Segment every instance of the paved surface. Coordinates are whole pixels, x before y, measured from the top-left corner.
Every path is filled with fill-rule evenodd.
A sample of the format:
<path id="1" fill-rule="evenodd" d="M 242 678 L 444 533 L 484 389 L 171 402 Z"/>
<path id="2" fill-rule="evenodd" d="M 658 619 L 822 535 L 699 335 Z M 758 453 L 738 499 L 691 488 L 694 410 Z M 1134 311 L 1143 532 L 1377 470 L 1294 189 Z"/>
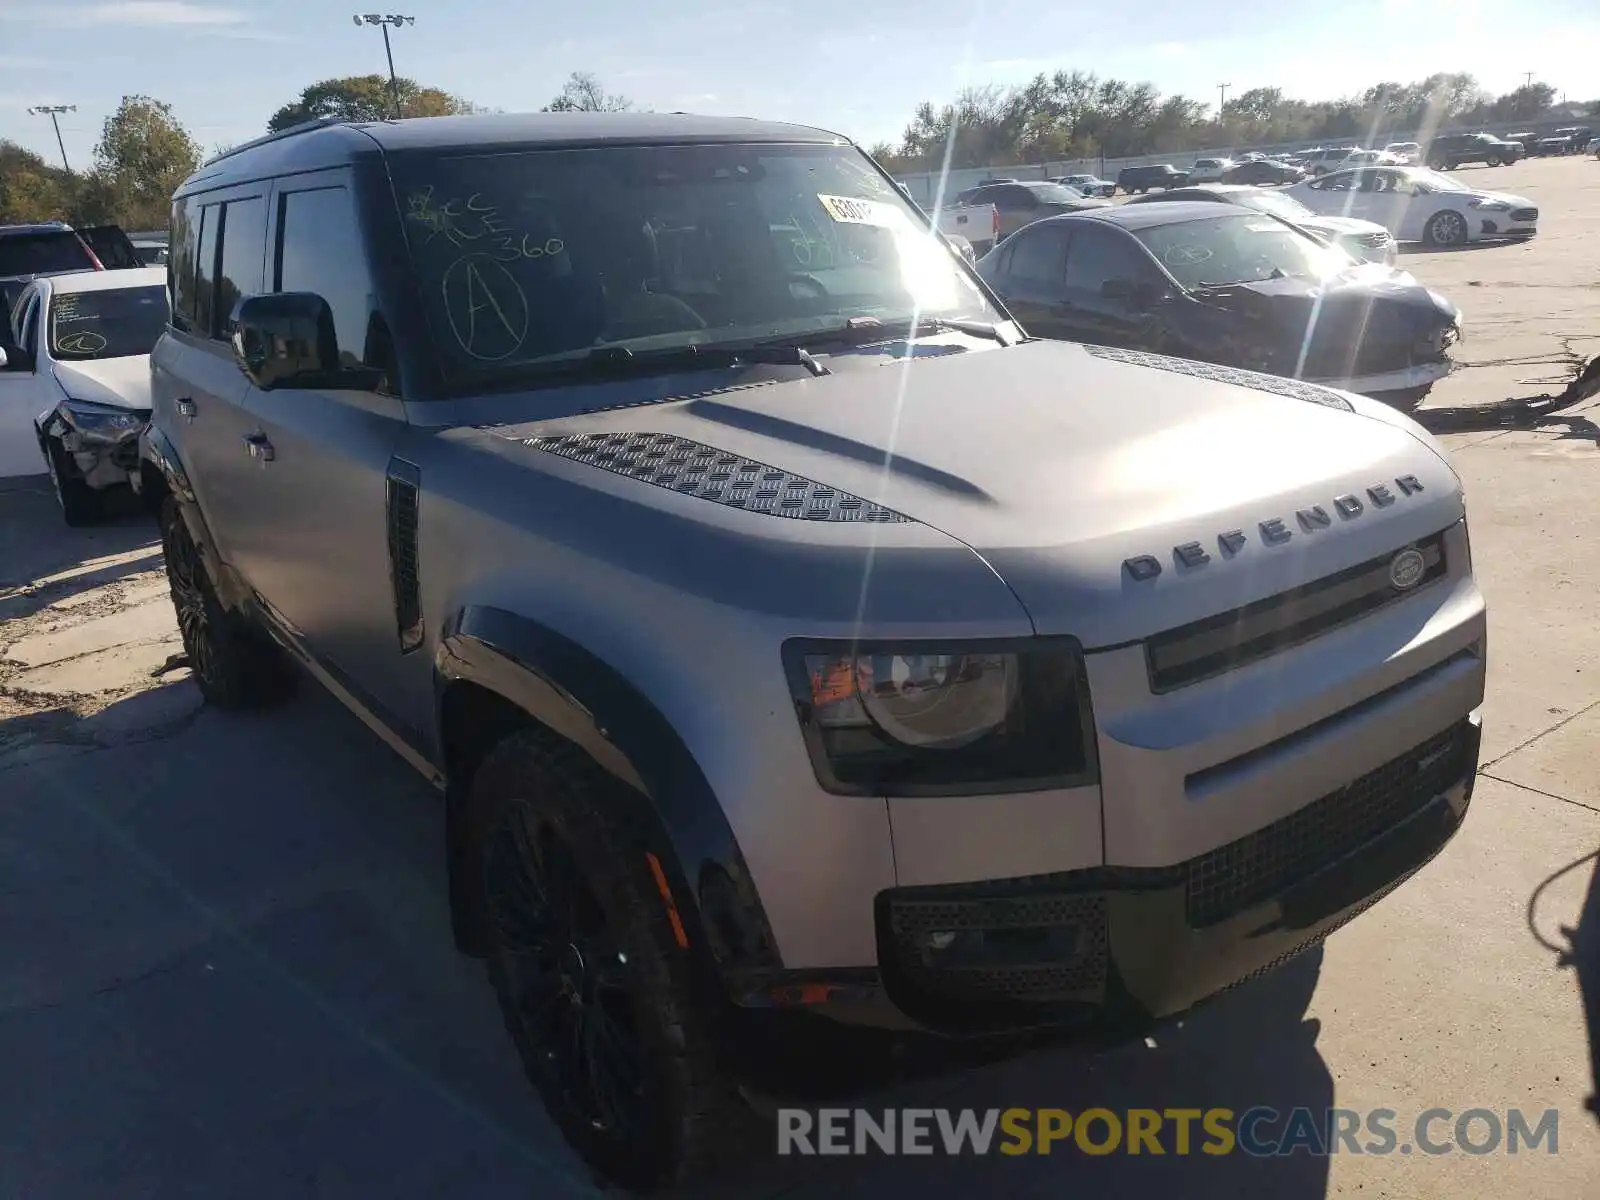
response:
<path id="1" fill-rule="evenodd" d="M 0 1197 L 504 1197 L 592 1192 L 524 1084 L 478 967 L 453 955 L 446 925 L 438 800 L 355 720 L 309 685 L 287 708 L 245 719 L 203 709 L 183 669 L 154 676 L 177 648 L 151 525 L 134 515 L 92 531 L 67 531 L 43 492 L 0 493 Z M 1082 1157 L 759 1164 L 721 1190 L 729 1196 L 1048 1195 L 1231 1197 L 1574 1197 L 1600 1195 L 1600 1135 L 1578 1106 L 1589 1086 L 1579 991 L 1555 952 L 1581 908 L 1593 862 L 1540 885 L 1600 841 L 1600 565 L 1591 529 L 1600 462 L 1600 401 L 1520 429 L 1491 402 L 1560 389 L 1579 357 L 1600 352 L 1600 162 L 1547 159 L 1493 172 L 1494 183 L 1537 200 L 1546 232 L 1529 245 L 1407 255 L 1406 265 L 1466 308 L 1465 367 L 1439 387 L 1429 406 L 1469 490 L 1476 565 L 1493 610 L 1484 772 L 1465 831 L 1418 877 L 1311 956 L 1209 1008 L 1159 1042 L 1098 1053 L 1067 1049 L 902 1088 L 872 1101 L 962 1106 L 1393 1108 L 1404 1123 L 1426 1108 L 1560 1109 L 1559 1153 L 1271 1159 Z"/>

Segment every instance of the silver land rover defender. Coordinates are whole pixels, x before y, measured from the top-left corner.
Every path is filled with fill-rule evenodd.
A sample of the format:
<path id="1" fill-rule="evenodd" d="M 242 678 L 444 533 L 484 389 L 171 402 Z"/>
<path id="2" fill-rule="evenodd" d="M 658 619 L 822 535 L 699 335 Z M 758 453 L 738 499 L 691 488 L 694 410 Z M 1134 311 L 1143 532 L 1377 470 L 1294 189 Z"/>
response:
<path id="1" fill-rule="evenodd" d="M 207 699 L 239 707 L 279 695 L 297 660 L 444 793 L 453 921 L 462 950 L 483 957 L 526 1070 L 576 1151 L 609 1177 L 642 1189 L 682 1179 L 713 1161 L 742 1069 L 726 1035 L 750 1014 L 794 1012 L 956 1036 L 1035 1026 L 1137 1029 L 1275 967 L 1371 905 L 1441 849 L 1465 816 L 1477 763 L 1486 635 L 1458 479 L 1429 435 L 1383 404 L 1317 386 L 1105 346 L 1031 340 L 887 177 L 843 137 L 749 120 L 579 113 L 304 126 L 236 149 L 203 166 L 174 196 L 170 326 L 152 354 L 154 416 L 143 452 L 164 481 L 163 544 L 185 646 Z"/>

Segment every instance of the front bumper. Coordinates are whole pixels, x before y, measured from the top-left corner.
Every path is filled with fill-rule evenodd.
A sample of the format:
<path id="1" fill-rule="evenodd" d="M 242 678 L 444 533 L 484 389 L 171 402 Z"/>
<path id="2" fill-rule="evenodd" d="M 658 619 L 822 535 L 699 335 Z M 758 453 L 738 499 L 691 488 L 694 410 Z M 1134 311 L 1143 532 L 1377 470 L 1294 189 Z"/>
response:
<path id="1" fill-rule="evenodd" d="M 1252 833 L 1172 867 L 1096 867 L 1050 875 L 884 891 L 876 902 L 878 968 L 800 973 L 757 981 L 735 999 L 747 1007 L 798 1007 L 848 1023 L 917 1029 L 960 1037 L 1041 1027 L 1130 1034 L 1261 975 L 1305 951 L 1385 896 L 1438 853 L 1459 828 L 1472 797 L 1482 729 L 1476 712 L 1368 773 Z"/>
<path id="2" fill-rule="evenodd" d="M 1400 391 L 1430 386 L 1450 373 L 1453 365 L 1447 358 L 1438 361 L 1418 364 L 1396 370 L 1337 379 L 1315 379 L 1310 382 L 1366 395 L 1383 392 Z"/>
<path id="3" fill-rule="evenodd" d="M 136 427 L 114 431 L 82 430 L 70 423 L 57 408 L 36 428 L 42 442 L 47 438 L 59 441 L 83 482 L 97 490 L 132 481 L 140 475 L 140 440 L 149 419 L 148 411 L 135 413 L 140 422 Z"/>

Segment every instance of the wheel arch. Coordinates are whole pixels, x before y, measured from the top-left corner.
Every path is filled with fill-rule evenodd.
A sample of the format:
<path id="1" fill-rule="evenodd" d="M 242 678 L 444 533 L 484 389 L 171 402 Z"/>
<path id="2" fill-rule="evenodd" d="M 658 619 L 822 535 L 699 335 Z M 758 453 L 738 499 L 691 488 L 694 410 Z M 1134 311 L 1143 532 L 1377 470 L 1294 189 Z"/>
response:
<path id="1" fill-rule="evenodd" d="M 533 618 L 496 607 L 469 605 L 454 613 L 441 629 L 434 665 L 437 743 L 446 776 L 447 842 L 452 919 L 459 948 L 468 953 L 482 953 L 483 941 L 467 844 L 466 801 L 473 771 L 492 747 L 511 732 L 531 727 L 575 744 L 640 798 L 670 895 L 662 901 L 676 907 L 684 923 L 689 953 L 703 971 L 727 983 L 731 973 L 767 973 L 782 968 L 775 940 L 740 848 L 712 787 L 686 744 L 659 709 L 617 670 L 585 648 Z"/>

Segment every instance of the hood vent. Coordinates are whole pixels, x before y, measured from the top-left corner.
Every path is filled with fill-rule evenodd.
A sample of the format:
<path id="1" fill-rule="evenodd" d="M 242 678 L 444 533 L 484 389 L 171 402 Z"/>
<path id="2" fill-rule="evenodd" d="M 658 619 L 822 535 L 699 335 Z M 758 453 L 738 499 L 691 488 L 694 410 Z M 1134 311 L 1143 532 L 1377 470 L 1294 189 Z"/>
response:
<path id="1" fill-rule="evenodd" d="M 813 521 L 901 523 L 910 519 L 873 502 L 787 471 L 681 437 L 653 432 L 620 432 L 515 439 L 532 448 L 687 495 L 736 508 L 781 517 Z"/>
<path id="2" fill-rule="evenodd" d="M 1276 394 L 1348 412 L 1354 411 L 1348 401 L 1331 389 L 1300 381 L 1232 367 L 1098 345 L 1084 345 L 1083 349 L 1097 357 L 1126 364 L 1180 373 L 1215 382 L 1228 384 Z"/>

